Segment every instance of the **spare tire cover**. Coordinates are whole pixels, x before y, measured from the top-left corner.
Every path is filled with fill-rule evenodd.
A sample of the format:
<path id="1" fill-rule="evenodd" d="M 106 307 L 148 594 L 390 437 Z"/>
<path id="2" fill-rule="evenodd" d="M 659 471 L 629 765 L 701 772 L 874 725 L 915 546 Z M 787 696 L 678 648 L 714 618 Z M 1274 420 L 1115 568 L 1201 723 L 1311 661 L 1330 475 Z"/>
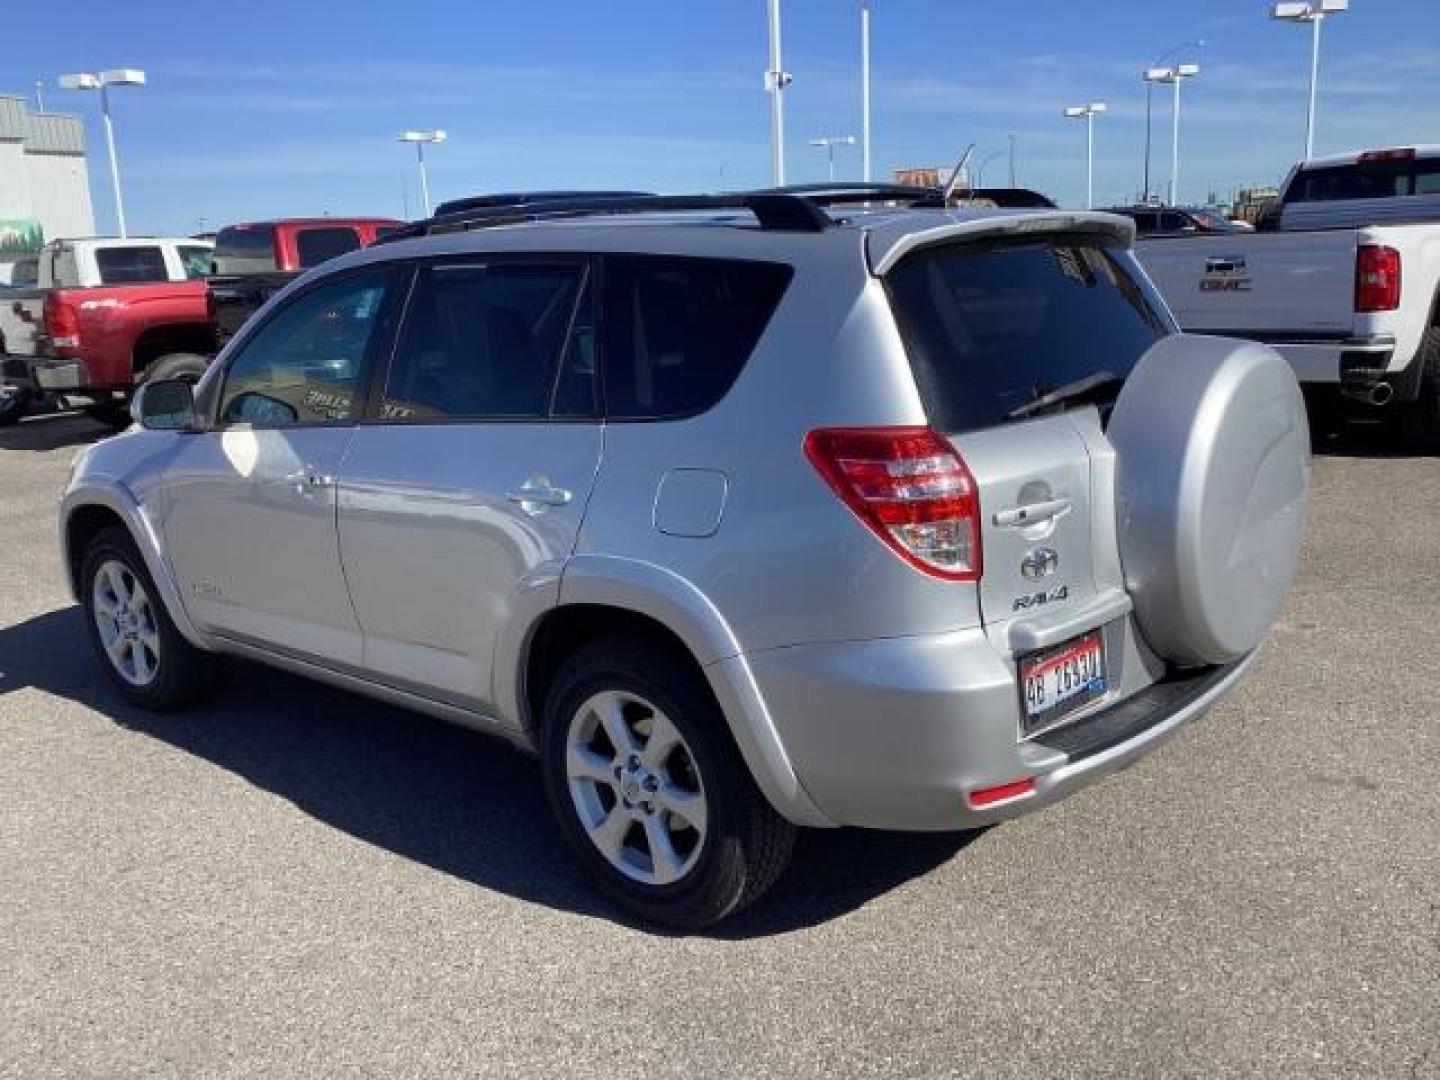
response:
<path id="1" fill-rule="evenodd" d="M 1159 341 L 1144 355 L 1126 382 L 1111 416 L 1107 432 L 1116 450 L 1116 512 L 1122 565 L 1143 637 L 1160 656 L 1184 665 L 1232 662 L 1261 643 L 1279 612 L 1295 576 L 1309 490 L 1309 435 L 1303 399 L 1289 364 L 1268 346 L 1214 337 L 1175 335 Z"/>

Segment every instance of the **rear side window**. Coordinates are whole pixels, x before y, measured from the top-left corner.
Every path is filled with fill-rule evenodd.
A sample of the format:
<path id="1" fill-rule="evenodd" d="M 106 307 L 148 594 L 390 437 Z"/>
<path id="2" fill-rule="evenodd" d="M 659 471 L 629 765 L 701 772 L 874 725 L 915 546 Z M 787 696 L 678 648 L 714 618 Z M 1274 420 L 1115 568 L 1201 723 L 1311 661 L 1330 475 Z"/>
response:
<path id="1" fill-rule="evenodd" d="M 1037 398 L 1092 376 L 1107 374 L 1124 379 L 1145 351 L 1170 329 L 1129 268 L 1129 256 L 1089 239 L 955 246 L 924 250 L 898 264 L 885 281 L 929 418 L 940 430 L 953 433 L 1000 425 Z"/>
<path id="2" fill-rule="evenodd" d="M 118 248 L 99 248 L 94 252 L 101 285 L 119 285 L 135 283 L 162 282 L 169 279 L 163 252 L 157 245 Z"/>
<path id="3" fill-rule="evenodd" d="M 269 226 L 229 228 L 221 230 L 217 236 L 213 256 L 216 274 L 231 275 L 274 272 L 278 269 L 274 247 L 274 228 Z"/>
<path id="4" fill-rule="evenodd" d="M 177 250 L 187 278 L 192 280 L 208 276 L 211 270 L 212 252 L 208 246 L 198 245 L 179 245 Z"/>
<path id="5" fill-rule="evenodd" d="M 657 256 L 609 256 L 605 263 L 603 367 L 607 416 L 617 419 L 677 418 L 697 414 L 714 406 L 734 383 L 776 309 L 793 274 L 788 266 L 757 262 Z"/>
<path id="6" fill-rule="evenodd" d="M 361 245 L 359 233 L 353 227 L 325 227 L 299 230 L 296 235 L 296 244 L 300 267 L 308 269 L 337 256 L 358 249 Z"/>
<path id="7" fill-rule="evenodd" d="M 496 262 L 422 268 L 412 296 L 380 406 L 380 419 L 393 421 L 457 418 L 537 419 L 595 414 L 594 362 L 586 267 L 579 263 Z"/>
<path id="8" fill-rule="evenodd" d="M 16 260 L 12 269 L 11 284 L 15 288 L 31 287 L 36 285 L 38 280 L 38 258 L 33 256 Z"/>

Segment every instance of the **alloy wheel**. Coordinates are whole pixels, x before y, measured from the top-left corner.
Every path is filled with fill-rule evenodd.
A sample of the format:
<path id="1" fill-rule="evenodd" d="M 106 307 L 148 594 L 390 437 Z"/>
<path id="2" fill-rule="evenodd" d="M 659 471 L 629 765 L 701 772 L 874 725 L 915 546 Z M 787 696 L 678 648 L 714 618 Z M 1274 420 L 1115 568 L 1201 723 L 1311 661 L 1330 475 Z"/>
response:
<path id="1" fill-rule="evenodd" d="M 658 707 L 629 691 L 604 691 L 591 696 L 573 715 L 567 732 L 565 769 L 569 793 L 581 824 L 591 842 L 612 867 L 634 881 L 649 885 L 670 885 L 684 878 L 697 863 L 706 840 L 709 812 L 705 790 L 693 752 L 679 730 Z"/>
<path id="2" fill-rule="evenodd" d="M 153 604 L 137 574 L 122 561 L 110 559 L 101 564 L 94 576 L 92 586 L 92 614 L 102 646 L 111 665 L 126 683 L 139 689 L 150 685 L 158 675 L 161 659 L 161 640 Z"/>

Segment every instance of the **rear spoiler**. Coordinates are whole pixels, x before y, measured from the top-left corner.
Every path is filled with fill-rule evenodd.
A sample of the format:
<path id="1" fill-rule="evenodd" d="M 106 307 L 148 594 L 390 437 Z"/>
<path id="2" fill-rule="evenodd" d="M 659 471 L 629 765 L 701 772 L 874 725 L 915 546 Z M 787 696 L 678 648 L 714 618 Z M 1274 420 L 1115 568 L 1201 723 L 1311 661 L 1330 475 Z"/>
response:
<path id="1" fill-rule="evenodd" d="M 1086 234 L 1120 243 L 1127 248 L 1133 247 L 1136 230 L 1135 221 L 1119 215 L 1091 212 L 1036 212 L 1019 214 L 999 214 L 948 223 L 931 228 L 907 232 L 888 238 L 884 227 L 872 229 L 867 235 L 867 246 L 874 276 L 884 276 L 902 259 L 920 249 L 950 243 L 993 237 L 1017 237 L 1035 234 Z"/>

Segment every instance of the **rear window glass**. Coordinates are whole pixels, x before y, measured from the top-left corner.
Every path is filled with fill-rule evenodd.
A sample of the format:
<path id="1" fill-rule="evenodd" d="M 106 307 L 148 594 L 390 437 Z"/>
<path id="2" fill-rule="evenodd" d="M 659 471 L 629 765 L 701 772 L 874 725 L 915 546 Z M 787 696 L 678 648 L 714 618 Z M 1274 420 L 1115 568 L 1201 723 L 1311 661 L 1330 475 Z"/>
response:
<path id="1" fill-rule="evenodd" d="M 168 274 L 162 250 L 157 246 L 99 248 L 94 253 L 101 284 L 116 285 L 167 281 Z"/>
<path id="2" fill-rule="evenodd" d="M 651 256 L 610 256 L 605 262 L 605 319 L 602 357 L 607 415 L 621 419 L 677 418 L 701 413 L 717 403 L 736 380 L 774 312 L 793 274 L 788 266 L 745 261 Z"/>
<path id="3" fill-rule="evenodd" d="M 325 227 L 299 230 L 296 235 L 296 247 L 301 268 L 308 269 L 337 256 L 358 249 L 361 245 L 359 233 L 353 227 Z"/>
<path id="4" fill-rule="evenodd" d="M 1125 378 L 1144 352 L 1171 329 L 1128 267 L 1130 256 L 1087 239 L 1074 242 L 1013 243 L 944 247 L 921 252 L 901 262 L 885 280 L 929 418 L 939 429 L 953 433 L 1002 424 L 1018 409 L 1055 390 L 1101 374 Z"/>
<path id="5" fill-rule="evenodd" d="M 1285 197 L 1285 202 L 1304 202 L 1393 198 L 1440 192 L 1440 160 L 1411 161 L 1382 161 L 1305 170 L 1296 177 Z"/>
<path id="6" fill-rule="evenodd" d="M 216 273 L 226 275 L 273 272 L 278 269 L 274 248 L 274 227 L 265 226 L 252 228 L 227 228 L 220 231 L 216 238 L 213 256 Z"/>

